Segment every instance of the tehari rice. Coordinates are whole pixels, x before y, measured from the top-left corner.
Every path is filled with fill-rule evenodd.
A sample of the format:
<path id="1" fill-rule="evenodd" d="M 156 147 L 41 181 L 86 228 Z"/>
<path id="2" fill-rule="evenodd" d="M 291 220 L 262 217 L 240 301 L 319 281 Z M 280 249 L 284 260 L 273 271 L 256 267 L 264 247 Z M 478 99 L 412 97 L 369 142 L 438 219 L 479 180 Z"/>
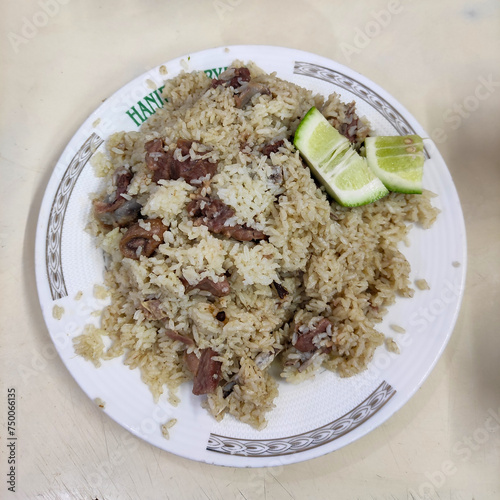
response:
<path id="1" fill-rule="evenodd" d="M 150 257 L 124 258 L 118 247 L 127 227 L 106 228 L 93 219 L 91 230 L 107 256 L 106 284 L 111 292 L 111 305 L 103 312 L 101 329 L 92 328 L 75 340 L 76 352 L 96 363 L 124 354 L 124 363 L 131 368 L 138 368 L 156 400 L 167 387 L 173 395 L 180 384 L 194 378 L 184 359 L 192 352 L 198 357 L 210 347 L 214 352 L 212 362 L 221 364 L 220 382 L 214 392 L 200 398 L 204 407 L 219 421 L 227 413 L 259 429 L 266 425 L 265 414 L 272 409 L 279 385 L 266 369 L 275 355 L 280 360 L 281 376 L 289 382 L 299 382 L 312 376 L 322 365 L 346 378 L 364 370 L 385 336 L 374 328 L 397 295 L 412 297 L 409 279 L 410 264 L 396 247 L 407 235 L 407 223 L 420 223 L 425 229 L 432 224 L 438 212 L 430 205 L 431 192 L 420 195 L 392 194 L 375 203 L 357 208 L 344 208 L 331 201 L 314 180 L 292 144 L 294 131 L 307 111 L 314 105 L 337 127 L 358 121 L 353 143 L 358 147 L 369 131 L 367 123 L 353 114 L 354 105 L 344 105 L 334 93 L 326 100 L 312 92 L 268 74 L 249 63 L 251 77 L 270 91 L 256 94 L 241 108 L 235 107 L 235 88 L 227 85 L 213 86 L 204 72 L 185 73 L 165 82 L 164 95 L 169 101 L 143 124 L 139 132 L 122 132 L 112 135 L 107 143 L 107 155 L 95 155 L 94 167 L 107 181 L 103 196 L 113 196 L 113 173 L 124 166 L 134 174 L 125 194 L 142 205 L 141 216 L 149 227 L 148 219 L 160 219 L 166 228 L 155 252 Z M 177 139 L 195 140 L 188 156 L 216 162 L 217 171 L 211 179 L 192 185 L 183 179 L 154 181 L 145 161 L 145 143 L 159 137 L 178 161 L 182 161 Z M 187 210 L 187 204 L 198 197 L 215 197 L 234 210 L 234 215 L 226 224 L 241 225 L 263 232 L 267 237 L 256 241 L 243 241 L 211 232 L 206 225 L 196 225 Z M 206 277 L 215 284 L 227 279 L 231 293 L 217 298 L 194 286 Z M 302 336 L 320 329 L 308 352 L 295 347 Z M 165 317 L 153 319 L 143 305 L 154 299 Z M 262 154 L 262 147 L 282 140 L 274 153 Z M 110 337 L 111 345 L 106 351 L 97 336 L 102 334 Z M 172 336 L 172 331 L 190 340 L 186 343 Z"/>

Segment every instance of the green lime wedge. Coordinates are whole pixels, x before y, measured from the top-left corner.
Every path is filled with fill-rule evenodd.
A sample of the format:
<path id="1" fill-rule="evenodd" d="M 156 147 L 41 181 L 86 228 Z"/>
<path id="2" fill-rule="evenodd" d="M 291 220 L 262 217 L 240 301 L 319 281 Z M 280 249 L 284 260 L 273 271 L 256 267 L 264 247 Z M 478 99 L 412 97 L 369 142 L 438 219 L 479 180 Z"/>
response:
<path id="1" fill-rule="evenodd" d="M 406 136 L 387 136 L 369 137 L 365 139 L 366 156 L 369 166 L 389 190 L 404 193 L 414 193 L 418 194 L 422 193 L 422 187 L 423 167 L 425 159 L 423 152 L 423 139 L 417 135 L 408 135 Z"/>
<path id="2" fill-rule="evenodd" d="M 294 144 L 310 168 L 314 175 L 330 195 L 340 204 L 344 206 L 359 206 L 373 202 L 388 194 L 388 190 L 369 168 L 365 159 L 360 156 L 351 146 L 349 141 L 336 130 L 314 106 L 308 112 L 300 123 L 295 133 Z"/>

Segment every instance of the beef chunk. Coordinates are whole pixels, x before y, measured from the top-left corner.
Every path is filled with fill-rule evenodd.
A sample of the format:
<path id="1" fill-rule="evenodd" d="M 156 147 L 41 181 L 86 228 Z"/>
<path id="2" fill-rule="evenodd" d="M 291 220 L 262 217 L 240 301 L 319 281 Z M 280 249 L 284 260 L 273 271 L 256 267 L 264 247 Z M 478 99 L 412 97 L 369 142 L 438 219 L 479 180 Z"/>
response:
<path id="1" fill-rule="evenodd" d="M 320 347 L 313 342 L 316 336 L 327 331 L 327 328 L 332 325 L 330 321 L 326 318 L 322 318 L 313 329 L 309 329 L 306 327 L 301 326 L 296 329 L 297 335 L 297 339 L 294 345 L 299 351 L 306 352 L 313 352 Z"/>
<path id="2" fill-rule="evenodd" d="M 184 355 L 184 361 L 189 371 L 195 375 L 196 375 L 200 361 L 194 352 L 185 352 Z"/>
<path id="3" fill-rule="evenodd" d="M 275 153 L 278 152 L 280 147 L 284 145 L 284 140 L 278 140 L 274 142 L 264 145 L 260 150 L 262 154 L 269 157 L 271 153 Z"/>
<path id="4" fill-rule="evenodd" d="M 235 95 L 235 104 L 237 108 L 243 108 L 251 99 L 254 95 L 258 94 L 262 94 L 271 95 L 270 89 L 261 83 L 252 81 L 240 87 L 238 95 Z"/>
<path id="5" fill-rule="evenodd" d="M 162 139 L 155 139 L 145 144 L 146 154 L 146 165 L 153 173 L 153 181 L 157 183 L 160 180 L 175 180 L 181 178 L 192 185 L 197 185 L 201 184 L 201 179 L 213 176 L 217 170 L 217 163 L 213 163 L 205 159 L 200 159 L 192 160 L 190 157 L 183 161 L 176 160 L 172 151 L 164 151 L 164 143 Z M 182 156 L 188 156 L 193 141 L 182 139 L 178 139 L 177 146 L 181 151 Z"/>
<path id="6" fill-rule="evenodd" d="M 146 153 L 145 157 L 147 168 L 153 172 L 153 181 L 157 183 L 161 179 L 169 180 L 171 177 L 171 172 L 173 160 L 173 156 L 171 152 L 164 151 L 164 142 L 162 138 L 157 138 L 146 143 L 145 146 Z"/>
<path id="7" fill-rule="evenodd" d="M 211 359 L 218 354 L 211 348 L 201 350 L 201 355 L 194 379 L 192 392 L 196 395 L 209 394 L 214 392 L 218 386 L 221 376 L 221 362 Z"/>
<path id="8" fill-rule="evenodd" d="M 130 258 L 138 260 L 141 255 L 149 257 L 154 253 L 157 248 L 163 241 L 163 233 L 169 229 L 162 223 L 161 219 L 151 219 L 144 222 L 151 224 L 151 230 L 146 230 L 137 223 L 131 226 L 124 235 L 123 235 L 119 245 L 121 252 L 124 257 Z M 158 237 L 159 241 L 154 238 L 154 235 Z M 137 251 L 141 248 L 140 252 Z"/>
<path id="9" fill-rule="evenodd" d="M 218 297 L 227 296 L 230 292 L 230 288 L 228 280 L 224 277 L 221 281 L 215 282 L 208 277 L 204 278 L 196 284 L 192 285 L 182 276 L 181 281 L 185 288 L 186 293 L 192 290 L 197 289 L 206 291 L 210 292 L 213 296 Z"/>
<path id="10" fill-rule="evenodd" d="M 235 89 L 240 87 L 244 82 L 249 82 L 251 77 L 250 76 L 250 71 L 245 67 L 238 68 L 230 68 L 225 71 L 219 75 L 219 79 L 213 79 L 211 86 L 214 88 L 221 85 L 230 86 Z"/>
<path id="11" fill-rule="evenodd" d="M 180 334 L 172 330 L 168 329 L 164 332 L 169 338 L 175 341 L 179 341 L 189 347 L 195 345 L 194 340 L 190 338 Z"/>
<path id="12" fill-rule="evenodd" d="M 156 299 L 151 299 L 141 302 L 141 307 L 143 311 L 146 318 L 152 320 L 159 320 L 163 319 L 167 317 L 166 313 L 163 310 L 161 306 L 162 304 L 160 300 Z"/>
<path id="13" fill-rule="evenodd" d="M 128 200 L 121 195 L 126 194 L 129 185 L 133 177 L 133 173 L 125 168 L 120 168 L 115 173 L 114 178 L 114 182 L 116 189 L 114 193 L 103 200 L 98 200 L 94 201 L 94 214 L 99 221 L 106 226 L 119 227 L 123 227 L 137 220 L 139 216 L 142 207 L 139 203 L 132 199 Z"/>
<path id="14" fill-rule="evenodd" d="M 194 200 L 188 204 L 187 208 L 189 216 L 195 218 L 194 225 L 205 225 L 213 233 L 231 237 L 239 241 L 248 241 L 265 239 L 266 235 L 261 231 L 247 227 L 246 225 L 237 224 L 232 226 L 226 225 L 226 221 L 235 215 L 235 211 L 220 200 L 205 197 Z"/>

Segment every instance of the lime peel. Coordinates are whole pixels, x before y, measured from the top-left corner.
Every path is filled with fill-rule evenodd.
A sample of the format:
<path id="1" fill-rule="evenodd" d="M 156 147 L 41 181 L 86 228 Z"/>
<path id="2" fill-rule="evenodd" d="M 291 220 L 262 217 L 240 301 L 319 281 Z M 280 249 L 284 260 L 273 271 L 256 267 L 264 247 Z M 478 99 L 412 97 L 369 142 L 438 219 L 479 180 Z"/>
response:
<path id="1" fill-rule="evenodd" d="M 367 161 L 354 150 L 347 138 L 340 134 L 326 119 L 317 108 L 312 107 L 301 121 L 295 133 L 294 144 L 319 182 L 324 186 L 326 190 L 340 205 L 353 207 L 371 203 L 387 195 L 389 191 L 368 166 Z"/>
<path id="2" fill-rule="evenodd" d="M 417 135 L 408 135 L 406 136 L 388 136 L 366 137 L 365 142 L 366 157 L 369 166 L 389 190 L 409 194 L 422 194 L 423 166 L 425 162 L 423 140 Z"/>

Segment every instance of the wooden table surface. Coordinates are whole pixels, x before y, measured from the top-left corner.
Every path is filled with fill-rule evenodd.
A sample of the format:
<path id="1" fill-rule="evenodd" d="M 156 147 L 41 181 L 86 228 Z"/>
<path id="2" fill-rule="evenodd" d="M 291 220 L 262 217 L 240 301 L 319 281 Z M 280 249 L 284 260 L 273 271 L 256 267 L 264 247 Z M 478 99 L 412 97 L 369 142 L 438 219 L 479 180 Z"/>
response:
<path id="1" fill-rule="evenodd" d="M 42 499 L 292 499 L 329 498 L 348 500 L 417 499 L 484 500 L 500 498 L 500 161 L 500 1 L 489 0 L 431 1 L 387 0 L 344 2 L 328 0 L 309 1 L 201 0 L 168 1 L 40 0 L 1 2 L 0 187 L 0 306 L 2 319 L 0 341 L 0 498 Z M 144 71 L 175 57 L 211 47 L 255 43 L 303 49 L 342 62 L 373 80 L 404 104 L 437 142 L 458 189 L 466 221 L 469 258 L 465 295 L 455 331 L 440 361 L 416 395 L 395 416 L 366 436 L 341 450 L 307 462 L 279 468 L 237 469 L 212 466 L 183 459 L 156 448 L 128 434 L 90 402 L 55 354 L 39 308 L 34 273 L 34 242 L 37 217 L 45 187 L 58 157 L 81 123 L 108 96 Z M 15 389 L 17 434 L 15 492 L 9 491 L 8 389 Z"/>

